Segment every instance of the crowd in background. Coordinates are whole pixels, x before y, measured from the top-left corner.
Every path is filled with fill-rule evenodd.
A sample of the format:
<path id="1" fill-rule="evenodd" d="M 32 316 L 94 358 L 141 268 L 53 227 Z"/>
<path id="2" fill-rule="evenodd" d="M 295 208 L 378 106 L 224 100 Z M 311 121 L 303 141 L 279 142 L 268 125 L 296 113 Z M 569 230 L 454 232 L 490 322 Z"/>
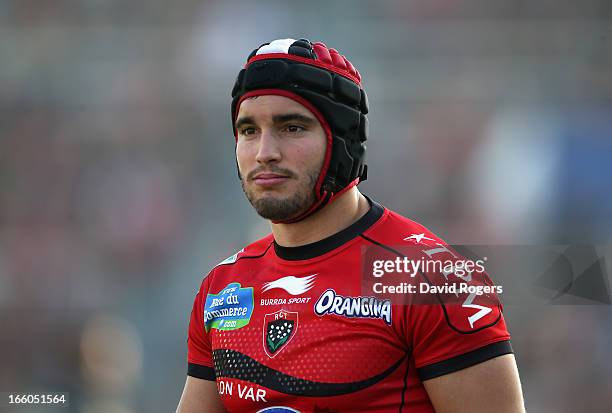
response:
<path id="1" fill-rule="evenodd" d="M 183 0 L 178 2 L 54 1 L 15 0 L 0 3 L 0 392 L 70 392 L 71 407 L 47 412 L 125 413 L 174 411 L 185 379 L 187 325 L 195 292 L 210 267 L 270 230 L 245 200 L 237 178 L 230 118 L 230 93 L 236 74 L 253 48 L 276 38 L 305 37 L 339 49 L 360 70 L 370 102 L 369 177 L 359 188 L 387 207 L 420 222 L 452 243 L 536 245 L 591 244 L 612 260 L 612 3 L 604 0 L 530 2 L 423 0 L 264 2 Z M 612 403 L 612 313 L 610 305 L 541 306 L 534 308 L 512 304 L 505 307 L 529 412 L 608 412 Z"/>

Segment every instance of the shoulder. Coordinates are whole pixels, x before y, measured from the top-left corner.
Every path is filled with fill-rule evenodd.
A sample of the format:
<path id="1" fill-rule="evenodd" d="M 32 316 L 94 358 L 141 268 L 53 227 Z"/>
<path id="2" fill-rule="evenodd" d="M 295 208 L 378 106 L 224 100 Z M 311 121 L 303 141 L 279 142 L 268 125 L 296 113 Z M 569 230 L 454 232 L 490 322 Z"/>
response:
<path id="1" fill-rule="evenodd" d="M 446 242 L 423 224 L 401 215 L 395 211 L 385 208 L 385 212 L 382 219 L 362 234 L 365 239 L 371 242 L 386 245 L 427 245 L 446 244 Z"/>
<path id="2" fill-rule="evenodd" d="M 274 239 L 272 234 L 268 234 L 268 235 L 244 247 L 240 250 L 225 259 L 214 266 L 213 270 L 220 267 L 225 266 L 230 266 L 236 264 L 239 260 L 244 259 L 250 259 L 262 257 L 268 250 L 271 246 Z"/>
<path id="3" fill-rule="evenodd" d="M 225 278 L 230 277 L 238 271 L 242 271 L 246 267 L 252 268 L 253 265 L 260 265 L 264 257 L 273 244 L 274 239 L 272 233 L 244 247 L 230 256 L 226 258 L 214 266 L 204 277 L 202 282 L 210 284 L 216 278 Z"/>

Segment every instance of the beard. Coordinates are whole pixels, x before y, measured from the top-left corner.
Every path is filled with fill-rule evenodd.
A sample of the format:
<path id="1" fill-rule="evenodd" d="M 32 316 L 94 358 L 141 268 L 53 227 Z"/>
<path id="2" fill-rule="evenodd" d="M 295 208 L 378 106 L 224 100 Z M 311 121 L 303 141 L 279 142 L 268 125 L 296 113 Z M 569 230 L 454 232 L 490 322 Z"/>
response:
<path id="1" fill-rule="evenodd" d="M 316 200 L 314 188 L 319 175 L 319 171 L 309 171 L 305 174 L 305 178 L 300 180 L 294 193 L 284 198 L 277 197 L 271 194 L 264 193 L 258 197 L 253 190 L 248 188 L 241 176 L 241 182 L 242 188 L 247 198 L 258 214 L 265 219 L 275 221 L 286 221 L 298 216 L 306 211 L 314 204 Z M 283 169 L 274 168 L 269 172 L 281 173 L 295 179 L 295 174 Z M 249 176 L 253 176 L 260 171 L 255 171 Z"/>

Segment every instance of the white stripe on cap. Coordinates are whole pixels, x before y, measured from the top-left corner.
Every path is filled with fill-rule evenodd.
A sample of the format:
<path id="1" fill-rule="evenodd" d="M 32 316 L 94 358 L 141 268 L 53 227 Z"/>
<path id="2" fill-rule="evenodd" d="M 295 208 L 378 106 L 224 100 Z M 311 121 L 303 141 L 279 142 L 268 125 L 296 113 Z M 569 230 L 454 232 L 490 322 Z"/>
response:
<path id="1" fill-rule="evenodd" d="M 289 47 L 297 40 L 288 38 L 286 39 L 278 39 L 271 42 L 267 45 L 262 46 L 256 53 L 256 55 L 272 53 L 283 53 L 288 54 Z"/>

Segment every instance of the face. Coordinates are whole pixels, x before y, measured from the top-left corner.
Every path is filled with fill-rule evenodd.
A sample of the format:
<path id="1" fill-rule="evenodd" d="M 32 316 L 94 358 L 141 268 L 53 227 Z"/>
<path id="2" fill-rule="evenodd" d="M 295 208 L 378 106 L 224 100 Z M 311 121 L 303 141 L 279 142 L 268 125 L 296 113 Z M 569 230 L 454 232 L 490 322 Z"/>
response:
<path id="1" fill-rule="evenodd" d="M 326 134 L 320 123 L 312 112 L 298 102 L 282 96 L 264 95 L 246 99 L 241 103 L 236 121 L 237 138 L 236 155 L 243 189 L 248 199 L 260 216 L 266 219 L 280 221 L 291 219 L 306 211 L 315 201 L 314 188 L 324 161 L 326 146 Z"/>

